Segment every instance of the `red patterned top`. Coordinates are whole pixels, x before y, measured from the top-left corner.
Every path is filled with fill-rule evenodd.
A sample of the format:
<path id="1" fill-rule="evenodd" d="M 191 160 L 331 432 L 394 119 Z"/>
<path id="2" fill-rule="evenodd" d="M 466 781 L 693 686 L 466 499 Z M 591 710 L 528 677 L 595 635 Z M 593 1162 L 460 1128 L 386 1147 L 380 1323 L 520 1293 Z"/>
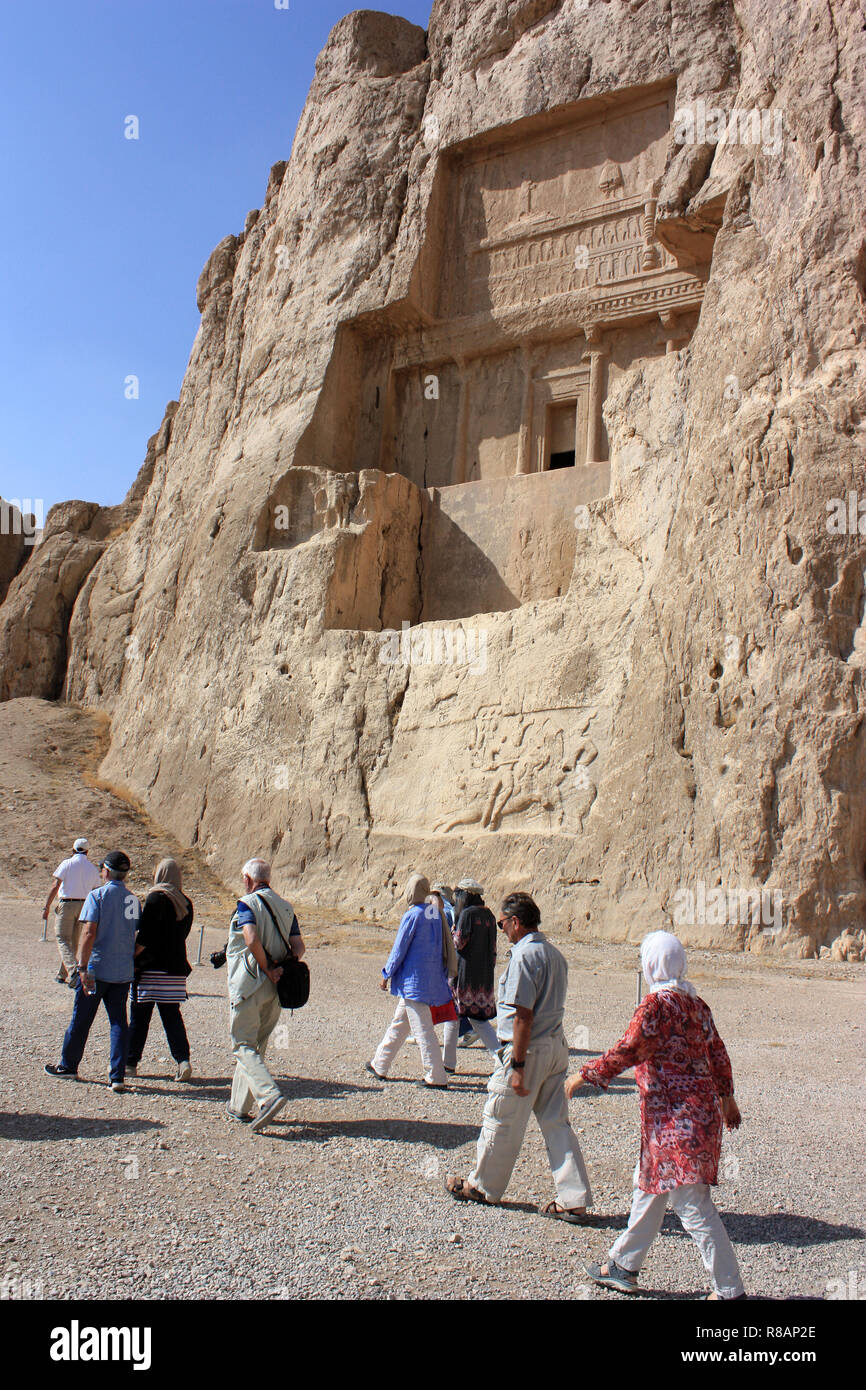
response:
<path id="1" fill-rule="evenodd" d="M 641 1105 L 641 1143 L 639 1189 L 655 1195 L 688 1184 L 716 1184 L 721 1145 L 722 1119 L 719 1097 L 733 1095 L 732 1069 L 726 1048 L 718 1034 L 708 1005 L 702 1000 L 671 989 L 648 995 L 635 1011 L 624 1037 L 600 1058 L 581 1068 L 580 1077 L 605 1089 L 612 1078 L 634 1066 Z"/>

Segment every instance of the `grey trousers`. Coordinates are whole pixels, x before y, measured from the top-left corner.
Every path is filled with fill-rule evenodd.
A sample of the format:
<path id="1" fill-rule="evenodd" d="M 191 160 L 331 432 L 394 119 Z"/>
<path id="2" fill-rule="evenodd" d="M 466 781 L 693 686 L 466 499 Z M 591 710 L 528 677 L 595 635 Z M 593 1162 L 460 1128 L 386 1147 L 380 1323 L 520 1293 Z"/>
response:
<path id="1" fill-rule="evenodd" d="M 744 1291 L 735 1252 L 711 1196 L 710 1186 L 703 1184 L 685 1185 L 661 1194 L 646 1193 L 637 1187 L 638 1170 L 636 1168 L 632 1207 L 627 1228 L 610 1248 L 609 1255 L 621 1268 L 634 1273 L 640 1271 L 650 1246 L 660 1229 L 669 1204 L 697 1245 L 705 1267 L 711 1278 L 715 1292 L 723 1299 L 734 1298 Z"/>
<path id="2" fill-rule="evenodd" d="M 459 1020 L 446 1023 L 444 1029 L 443 1061 L 446 1068 L 456 1070 L 459 1029 Z M 488 1051 L 494 1056 L 498 1053 L 500 1046 L 493 1024 L 489 1020 L 471 1019 L 469 1021 L 474 1031 L 484 1044 Z"/>
<path id="3" fill-rule="evenodd" d="M 523 1075 L 527 1096 L 519 1097 L 510 1086 L 511 1042 L 505 1044 L 498 1055 L 497 1064 L 488 1084 L 488 1099 L 485 1106 L 475 1168 L 468 1178 L 470 1184 L 484 1193 L 490 1201 L 498 1202 L 505 1191 L 521 1148 L 530 1114 L 534 1114 L 544 1137 L 559 1204 L 568 1209 L 592 1205 L 591 1187 L 578 1140 L 570 1126 L 564 1087 L 568 1066 L 568 1047 L 561 1031 L 530 1043 Z"/>

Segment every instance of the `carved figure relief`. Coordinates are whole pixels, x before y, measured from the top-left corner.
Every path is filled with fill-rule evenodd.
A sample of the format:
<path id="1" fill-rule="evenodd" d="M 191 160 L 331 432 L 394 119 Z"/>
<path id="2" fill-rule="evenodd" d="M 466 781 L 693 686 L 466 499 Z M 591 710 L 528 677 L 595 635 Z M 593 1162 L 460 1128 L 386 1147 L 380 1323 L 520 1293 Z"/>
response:
<path id="1" fill-rule="evenodd" d="M 449 834 L 459 826 L 476 826 L 479 833 L 528 828 L 549 833 L 579 833 L 598 792 L 587 770 L 599 752 L 591 739 L 563 728 L 567 712 L 541 711 L 534 714 L 504 716 L 495 708 L 481 710 L 469 742 L 470 772 L 460 775 L 454 785 L 455 803 L 463 808 L 440 817 L 433 826 L 435 833 Z"/>
<path id="2" fill-rule="evenodd" d="M 614 195 L 618 189 L 622 188 L 623 183 L 621 171 L 618 165 L 611 160 L 607 160 L 603 166 L 599 178 L 599 186 L 606 198 Z"/>
<path id="3" fill-rule="evenodd" d="M 358 499 L 358 485 L 354 476 L 341 473 L 330 473 L 314 494 L 314 505 L 316 529 L 347 529 L 350 523 L 350 513 Z"/>

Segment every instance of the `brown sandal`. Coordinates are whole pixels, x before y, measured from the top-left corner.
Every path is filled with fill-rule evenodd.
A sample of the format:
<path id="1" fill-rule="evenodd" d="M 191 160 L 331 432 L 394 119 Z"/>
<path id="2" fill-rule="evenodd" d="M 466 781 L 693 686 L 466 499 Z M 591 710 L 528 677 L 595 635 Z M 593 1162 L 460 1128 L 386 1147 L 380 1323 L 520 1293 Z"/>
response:
<path id="1" fill-rule="evenodd" d="M 582 1224 L 588 1215 L 586 1207 L 566 1209 L 554 1200 L 539 1209 L 539 1215 L 567 1222 L 571 1224 Z"/>
<path id="2" fill-rule="evenodd" d="M 469 1185 L 468 1181 L 459 1177 L 451 1176 L 445 1178 L 445 1188 L 455 1199 L 463 1201 L 473 1201 L 488 1205 L 493 1205 L 483 1193 Z"/>

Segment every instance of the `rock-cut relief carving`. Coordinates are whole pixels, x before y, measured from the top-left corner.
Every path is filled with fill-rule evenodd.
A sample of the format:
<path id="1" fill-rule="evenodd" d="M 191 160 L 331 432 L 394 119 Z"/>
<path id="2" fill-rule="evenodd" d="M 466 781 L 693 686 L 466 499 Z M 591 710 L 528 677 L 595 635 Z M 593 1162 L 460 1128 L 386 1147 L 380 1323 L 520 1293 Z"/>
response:
<path id="1" fill-rule="evenodd" d="M 480 712 L 469 747 L 470 770 L 459 774 L 452 785 L 457 799 L 465 804 L 462 809 L 441 817 L 434 825 L 435 833 L 449 833 L 459 826 L 477 826 L 480 831 L 497 832 L 508 820 L 507 830 L 540 829 L 547 833 L 579 833 L 598 792 L 587 770 L 599 754 L 595 743 L 585 734 L 568 732 L 555 712 L 531 715 L 502 715 L 498 709 L 489 708 Z"/>
<path id="2" fill-rule="evenodd" d="M 601 169 L 598 184 L 605 197 L 611 197 L 615 195 L 618 189 L 622 189 L 623 183 L 621 171 L 617 163 L 611 160 L 607 160 Z"/>
<path id="3" fill-rule="evenodd" d="M 317 530 L 348 529 L 350 522 L 350 514 L 353 508 L 357 504 L 359 491 L 356 476 L 339 473 L 333 473 L 328 475 L 314 492 L 314 518 Z"/>

